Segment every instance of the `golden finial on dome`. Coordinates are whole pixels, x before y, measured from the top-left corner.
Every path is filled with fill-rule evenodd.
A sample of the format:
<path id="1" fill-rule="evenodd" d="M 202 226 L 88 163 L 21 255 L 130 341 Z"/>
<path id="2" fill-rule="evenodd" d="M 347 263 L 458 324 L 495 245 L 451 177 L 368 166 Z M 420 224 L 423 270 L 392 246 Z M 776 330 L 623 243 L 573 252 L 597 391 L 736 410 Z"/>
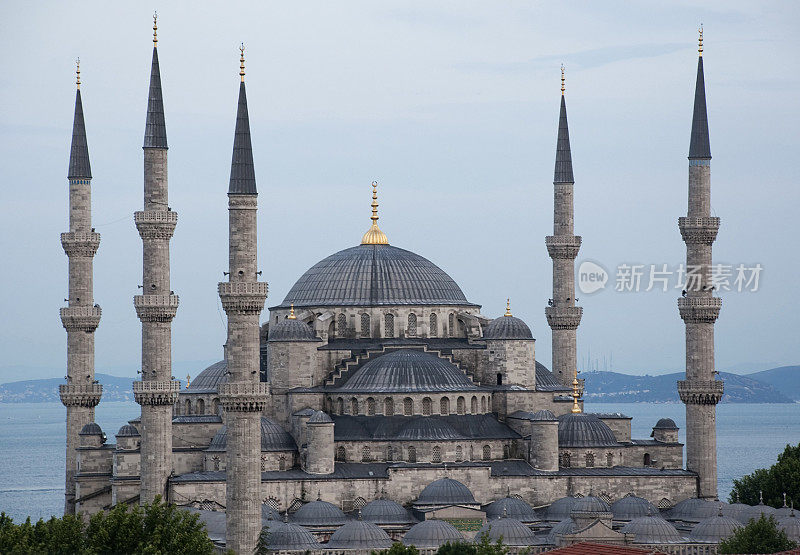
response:
<path id="1" fill-rule="evenodd" d="M 578 371 L 576 367 L 574 378 L 572 384 L 573 391 L 572 392 L 573 402 L 573 406 L 571 410 L 572 413 L 581 413 L 582 411 L 579 405 L 578 400 L 580 396 L 580 384 L 577 378 Z"/>
<path id="2" fill-rule="evenodd" d="M 565 67 L 562 62 L 561 69 L 561 90 L 562 96 L 564 95 L 565 91 Z"/>
<path id="3" fill-rule="evenodd" d="M 294 307 L 293 303 L 291 303 L 290 308 L 290 313 L 288 317 L 288 319 L 292 319 L 292 320 L 296 319 L 295 313 L 294 311 Z"/>
<path id="4" fill-rule="evenodd" d="M 506 317 L 510 317 L 512 316 L 510 304 L 510 298 L 507 298 L 507 304 L 506 311 L 504 315 Z"/>
<path id="5" fill-rule="evenodd" d="M 702 57 L 703 49 L 703 27 L 702 22 L 699 29 L 698 51 L 700 57 Z"/>
<path id="6" fill-rule="evenodd" d="M 363 245 L 389 245 L 388 239 L 384 233 L 380 229 L 377 224 L 379 218 L 378 215 L 377 186 L 377 181 L 373 181 L 372 184 L 373 189 L 371 206 L 372 208 L 371 225 L 367 232 L 363 235 L 361 243 Z"/>
<path id="7" fill-rule="evenodd" d="M 187 372 L 186 381 L 186 387 L 189 388 L 190 384 L 190 376 Z"/>
<path id="8" fill-rule="evenodd" d="M 157 41 L 158 43 L 157 34 L 157 10 L 153 15 L 153 39 L 154 47 L 157 47 Z"/>
<path id="9" fill-rule="evenodd" d="M 77 89 L 80 89 L 81 82 L 80 75 L 80 60 L 79 56 L 76 60 L 76 81 Z"/>
<path id="10" fill-rule="evenodd" d="M 242 41 L 240 48 L 239 49 L 241 54 L 240 57 L 240 73 L 241 81 L 244 82 L 245 71 L 245 67 L 244 62 L 245 62 L 244 55 L 244 45 Z"/>

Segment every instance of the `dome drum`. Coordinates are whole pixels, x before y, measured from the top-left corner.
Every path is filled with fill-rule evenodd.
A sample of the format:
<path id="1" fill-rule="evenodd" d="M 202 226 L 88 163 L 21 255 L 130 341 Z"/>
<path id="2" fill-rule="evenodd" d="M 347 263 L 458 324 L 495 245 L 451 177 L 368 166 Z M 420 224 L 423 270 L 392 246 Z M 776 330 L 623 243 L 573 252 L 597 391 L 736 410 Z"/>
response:
<path id="1" fill-rule="evenodd" d="M 492 410 L 492 398 L 488 392 L 422 393 L 377 393 L 337 394 L 326 395 L 326 403 L 330 414 L 340 416 L 344 415 L 357 416 L 420 416 L 475 415 L 490 414 Z"/>

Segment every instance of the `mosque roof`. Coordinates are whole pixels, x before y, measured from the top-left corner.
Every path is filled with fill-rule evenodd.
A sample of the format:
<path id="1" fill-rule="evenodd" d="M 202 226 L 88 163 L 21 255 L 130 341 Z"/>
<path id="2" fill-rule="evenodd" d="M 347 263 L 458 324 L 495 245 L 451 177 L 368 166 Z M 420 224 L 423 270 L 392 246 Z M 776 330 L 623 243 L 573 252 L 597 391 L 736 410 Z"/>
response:
<path id="1" fill-rule="evenodd" d="M 720 502 L 701 498 L 689 498 L 677 503 L 669 512 L 667 517 L 671 520 L 679 520 L 691 522 L 698 522 L 704 519 L 716 516 L 719 510 Z"/>
<path id="2" fill-rule="evenodd" d="M 649 500 L 630 494 L 612 503 L 611 510 L 614 520 L 623 521 L 629 521 L 642 516 L 646 516 L 652 514 L 658 514 L 658 510 Z"/>
<path id="3" fill-rule="evenodd" d="M 513 546 L 526 546 L 543 544 L 544 540 L 536 536 L 530 528 L 515 518 L 505 517 L 487 520 L 486 524 L 476 534 L 474 538 L 474 542 L 480 542 L 482 538 L 485 534 L 493 543 L 501 539 L 504 545 Z"/>
<path id="4" fill-rule="evenodd" d="M 559 447 L 590 447 L 613 446 L 619 445 L 610 427 L 595 415 L 587 413 L 571 413 L 559 416 L 558 437 Z"/>
<path id="5" fill-rule="evenodd" d="M 343 384 L 334 389 L 338 391 L 352 393 L 423 392 L 462 391 L 477 391 L 483 389 L 471 381 L 464 372 L 452 362 L 420 350 L 401 349 L 389 352 L 369 361 L 352 373 Z"/>
<path id="6" fill-rule="evenodd" d="M 411 527 L 401 540 L 404 545 L 411 545 L 421 548 L 437 548 L 448 542 L 460 542 L 465 539 L 458 530 L 451 524 L 442 520 L 425 520 Z"/>
<path id="7" fill-rule="evenodd" d="M 451 414 L 444 416 L 439 415 L 423 416 L 384 416 L 380 415 L 368 416 L 336 415 L 332 417 L 335 423 L 334 432 L 335 441 L 383 440 L 408 441 L 475 439 L 515 439 L 520 437 L 518 433 L 499 421 L 492 414 L 466 415 Z"/>
<path id="8" fill-rule="evenodd" d="M 386 244 L 362 244 L 338 252 L 320 261 L 304 273 L 292 287 L 278 308 L 289 308 L 293 303 L 295 307 L 412 305 L 441 305 L 478 306 L 469 303 L 456 282 L 440 268 L 425 258 L 412 252 Z"/>
<path id="9" fill-rule="evenodd" d="M 362 517 L 364 521 L 385 525 L 390 524 L 409 524 L 415 521 L 404 507 L 395 501 L 387 499 L 376 499 L 366 504 L 361 511 Z"/>
<path id="10" fill-rule="evenodd" d="M 417 499 L 414 503 L 415 506 L 428 505 L 443 505 L 472 504 L 476 503 L 474 496 L 467 486 L 460 482 L 450 478 L 446 477 L 434 481 L 424 488 Z"/>
<path id="11" fill-rule="evenodd" d="M 296 511 L 292 517 L 292 522 L 298 525 L 319 527 L 322 526 L 341 526 L 347 522 L 347 516 L 335 505 L 329 502 L 323 501 L 318 498 L 317 500 L 306 504 Z"/>
<path id="12" fill-rule="evenodd" d="M 196 390 L 217 389 L 220 383 L 226 383 L 228 379 L 227 368 L 227 360 L 221 360 L 209 366 L 194 378 L 186 389 L 189 392 Z"/>
<path id="13" fill-rule="evenodd" d="M 740 522 L 732 518 L 720 514 L 700 521 L 692 530 L 689 537 L 692 541 L 708 543 L 718 543 L 722 540 L 731 536 L 739 529 L 743 527 Z"/>
<path id="14" fill-rule="evenodd" d="M 762 503 L 752 506 L 738 514 L 738 520 L 743 523 L 747 523 L 752 519 L 759 519 L 762 514 L 767 517 L 775 514 L 776 509 L 768 505 Z"/>
<path id="15" fill-rule="evenodd" d="M 555 524 L 547 535 L 545 541 L 549 544 L 555 544 L 557 535 L 571 534 L 575 532 L 576 528 L 576 523 L 572 518 L 568 517 Z"/>
<path id="16" fill-rule="evenodd" d="M 322 340 L 316 336 L 312 328 L 306 323 L 300 320 L 290 318 L 286 318 L 271 326 L 270 325 L 268 341 L 273 342 L 279 341 L 284 342 L 321 342 Z"/>
<path id="17" fill-rule="evenodd" d="M 330 538 L 325 547 L 328 549 L 385 549 L 391 547 L 393 541 L 386 532 L 376 524 L 359 519 L 348 522 L 335 531 Z"/>
<path id="18" fill-rule="evenodd" d="M 295 451 L 297 448 L 293 437 L 278 424 L 269 418 L 261 417 L 261 448 L 262 452 L 280 451 Z M 223 425 L 212 439 L 206 451 L 225 451 L 227 444 L 227 427 Z"/>
<path id="19" fill-rule="evenodd" d="M 575 503 L 577 502 L 578 498 L 570 496 L 566 496 L 556 500 L 545 510 L 545 518 L 549 521 L 561 521 L 568 518 Z"/>
<path id="20" fill-rule="evenodd" d="M 533 508 L 527 503 L 524 500 L 512 497 L 506 497 L 497 500 L 491 503 L 484 508 L 488 520 L 498 519 L 503 516 L 514 519 L 524 523 L 532 523 L 540 520 Z"/>
<path id="21" fill-rule="evenodd" d="M 570 512 L 599 513 L 611 512 L 611 508 L 607 502 L 600 498 L 592 495 L 588 495 L 577 499 L 575 503 L 574 503 Z"/>
<path id="22" fill-rule="evenodd" d="M 535 364 L 536 382 L 536 391 L 571 391 L 571 388 L 565 386 L 559 382 L 551 372 L 544 365 L 537 361 Z"/>
<path id="23" fill-rule="evenodd" d="M 270 521 L 269 525 L 268 546 L 270 551 L 296 551 L 317 550 L 321 549 L 321 545 L 315 539 L 311 532 L 299 525 L 292 523 Z"/>
<path id="24" fill-rule="evenodd" d="M 508 314 L 494 319 L 483 329 L 483 339 L 506 340 L 532 340 L 533 338 L 531 330 L 525 322 L 521 319 Z"/>
<path id="25" fill-rule="evenodd" d="M 647 516 L 637 517 L 622 527 L 621 532 L 634 534 L 633 544 L 656 544 L 679 543 L 683 542 L 684 540 L 675 527 L 660 516 L 656 515 L 649 515 Z"/>

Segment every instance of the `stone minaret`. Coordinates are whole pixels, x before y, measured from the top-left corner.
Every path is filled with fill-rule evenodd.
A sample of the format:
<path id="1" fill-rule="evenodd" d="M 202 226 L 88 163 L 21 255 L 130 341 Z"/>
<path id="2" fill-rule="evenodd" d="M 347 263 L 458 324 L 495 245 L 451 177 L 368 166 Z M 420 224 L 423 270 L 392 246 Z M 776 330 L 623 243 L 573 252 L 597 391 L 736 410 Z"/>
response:
<path id="1" fill-rule="evenodd" d="M 86 138 L 80 88 L 80 69 L 77 65 L 77 89 L 68 175 L 69 187 L 69 232 L 61 234 L 62 246 L 69 259 L 69 292 L 68 307 L 59 309 L 62 323 L 67 332 L 67 383 L 59 386 L 60 399 L 67 409 L 66 430 L 66 461 L 65 514 L 74 514 L 75 496 L 76 448 L 79 442 L 78 434 L 83 426 L 94 420 L 94 408 L 99 403 L 103 387 L 94 381 L 94 333 L 99 324 L 101 313 L 100 307 L 93 302 L 93 258 L 99 246 L 100 236 L 91 226 L 91 171 Z"/>
<path id="2" fill-rule="evenodd" d="M 220 299 L 228 318 L 227 353 L 228 382 L 220 386 L 219 392 L 226 419 L 227 435 L 226 497 L 227 547 L 238 553 L 249 554 L 254 551 L 261 528 L 261 466 L 260 417 L 267 403 L 268 385 L 260 381 L 259 315 L 263 309 L 267 294 L 267 283 L 257 281 L 257 194 L 252 152 L 244 75 L 244 48 L 242 44 L 239 97 L 228 195 L 229 217 L 229 280 L 218 285 Z"/>
<path id="3" fill-rule="evenodd" d="M 582 318 L 582 308 L 575 306 L 574 263 L 581 244 L 581 237 L 574 235 L 573 187 L 574 183 L 564 89 L 564 68 L 562 67 L 561 102 L 554 179 L 554 235 L 546 237 L 546 244 L 549 255 L 553 261 L 553 296 L 545 310 L 548 323 L 552 331 L 552 370 L 555 377 L 566 387 L 571 387 L 577 367 L 576 340 L 576 330 Z"/>
<path id="4" fill-rule="evenodd" d="M 720 218 L 711 216 L 710 187 L 710 162 L 711 158 L 705 97 L 701 29 L 700 33 L 698 66 L 689 154 L 689 188 L 687 217 L 679 217 L 679 228 L 687 249 L 686 262 L 688 274 L 686 288 L 678 302 L 679 312 L 685 324 L 686 350 L 686 379 L 678 382 L 678 392 L 686 407 L 686 451 L 687 469 L 698 473 L 698 493 L 700 497 L 713 498 L 717 497 L 716 428 L 715 417 L 717 404 L 723 393 L 723 382 L 715 379 L 714 344 L 714 325 L 721 307 L 721 299 L 713 296 L 713 288 L 711 279 L 712 247 L 720 225 Z"/>
<path id="5" fill-rule="evenodd" d="M 142 379 L 133 383 L 134 399 L 142 406 L 141 421 L 141 503 L 151 502 L 156 495 L 166 496 L 168 479 L 172 469 L 172 411 L 181 383 L 172 379 L 171 360 L 171 322 L 177 312 L 178 298 L 170 288 L 169 242 L 177 223 L 177 213 L 169 209 L 167 181 L 167 144 L 157 47 L 156 26 L 154 17 L 154 43 L 146 125 L 143 147 L 144 153 L 144 211 L 134 212 L 135 223 L 143 242 L 143 267 L 142 294 L 134 296 L 134 305 L 138 316 L 142 323 Z"/>

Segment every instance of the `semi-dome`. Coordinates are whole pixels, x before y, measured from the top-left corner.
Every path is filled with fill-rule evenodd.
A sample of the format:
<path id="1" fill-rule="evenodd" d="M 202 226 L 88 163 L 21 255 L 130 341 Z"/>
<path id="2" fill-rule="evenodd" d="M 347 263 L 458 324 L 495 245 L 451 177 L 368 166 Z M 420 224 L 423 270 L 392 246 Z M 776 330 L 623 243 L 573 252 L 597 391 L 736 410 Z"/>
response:
<path id="1" fill-rule="evenodd" d="M 604 513 L 611 512 L 610 506 L 607 502 L 600 498 L 592 495 L 589 495 L 584 497 L 578 498 L 572 506 L 571 513 Z"/>
<path id="2" fill-rule="evenodd" d="M 94 422 L 89 422 L 82 427 L 78 435 L 83 435 L 87 436 L 92 435 L 98 435 L 102 436 L 103 432 L 99 425 Z"/>
<path id="3" fill-rule="evenodd" d="M 474 537 L 474 542 L 480 542 L 483 536 L 487 536 L 492 543 L 502 539 L 503 544 L 509 546 L 521 546 L 540 545 L 545 542 L 535 535 L 533 531 L 527 526 L 518 520 L 513 518 L 504 517 L 486 521 L 487 522 Z"/>
<path id="4" fill-rule="evenodd" d="M 558 439 L 559 447 L 604 447 L 617 446 L 618 442 L 609 426 L 594 414 L 584 413 L 570 413 L 558 417 Z"/>
<path id="5" fill-rule="evenodd" d="M 621 533 L 630 533 L 634 534 L 633 544 L 656 544 L 679 543 L 683 542 L 684 540 L 675 527 L 660 516 L 656 515 L 649 515 L 647 516 L 637 517 L 621 528 Z"/>
<path id="6" fill-rule="evenodd" d="M 555 544 L 558 535 L 571 534 L 575 532 L 576 528 L 576 522 L 571 518 L 568 517 L 555 524 L 546 536 L 546 543 L 551 544 Z"/>
<path id="7" fill-rule="evenodd" d="M 732 518 L 720 514 L 703 520 L 696 525 L 692 530 L 690 534 L 690 539 L 696 542 L 711 543 L 717 543 L 732 536 L 737 530 L 743 527 L 741 523 Z"/>
<path id="8" fill-rule="evenodd" d="M 532 340 L 533 338 L 531 330 L 525 322 L 519 318 L 507 314 L 491 321 L 484 329 L 483 339 L 502 340 Z"/>
<path id="9" fill-rule="evenodd" d="M 293 437 L 278 424 L 269 418 L 261 417 L 261 448 L 262 452 L 286 451 L 295 451 L 297 447 Z M 217 432 L 209 444 L 207 451 L 225 451 L 227 446 L 227 427 L 223 425 Z"/>
<path id="10" fill-rule="evenodd" d="M 506 497 L 496 500 L 485 507 L 487 519 L 492 520 L 504 517 L 512 518 L 524 523 L 531 523 L 539 520 L 538 516 L 532 507 L 522 499 L 511 497 Z"/>
<path id="11" fill-rule="evenodd" d="M 304 273 L 292 287 L 278 308 L 289 308 L 292 304 L 296 307 L 413 305 L 442 305 L 477 306 L 468 302 L 462 291 L 453 279 L 437 266 L 423 257 L 412 252 L 389 245 L 362 244 L 338 252 L 320 261 Z"/>
<path id="12" fill-rule="evenodd" d="M 720 502 L 699 498 L 688 498 L 675 505 L 669 512 L 669 518 L 672 520 L 678 520 L 692 522 L 699 522 L 704 519 L 712 517 L 718 514 Z"/>
<path id="13" fill-rule="evenodd" d="M 611 510 L 614 520 L 621 521 L 630 521 L 636 518 L 654 514 L 658 514 L 658 510 L 649 500 L 630 494 L 614 502 L 611 506 Z"/>
<path id="14" fill-rule="evenodd" d="M 420 350 L 402 349 L 390 352 L 368 362 L 354 372 L 337 390 L 350 393 L 452 391 L 472 391 L 481 389 L 468 378 L 464 372 L 451 362 Z"/>
<path id="15" fill-rule="evenodd" d="M 228 382 L 227 365 L 227 360 L 221 360 L 207 367 L 191 381 L 186 389 L 189 393 L 193 390 L 200 390 L 217 389 L 219 384 Z"/>
<path id="16" fill-rule="evenodd" d="M 115 437 L 139 437 L 140 433 L 136 427 L 130 424 L 126 424 L 121 427 L 117 433 Z"/>
<path id="17" fill-rule="evenodd" d="M 442 520 L 425 520 L 411 527 L 401 540 L 404 545 L 412 545 L 418 548 L 437 548 L 448 542 L 461 542 L 465 539 L 458 530 L 451 524 Z"/>
<path id="18" fill-rule="evenodd" d="M 323 340 L 316 336 L 312 328 L 306 323 L 295 318 L 286 318 L 271 326 L 270 325 L 268 342 L 316 342 Z"/>
<path id="19" fill-rule="evenodd" d="M 304 505 L 293 514 L 292 521 L 297 525 L 318 527 L 325 526 L 339 526 L 344 525 L 347 521 L 347 517 L 337 506 L 319 499 Z"/>
<path id="20" fill-rule="evenodd" d="M 381 525 L 389 525 L 396 524 L 400 525 L 413 523 L 414 520 L 403 506 L 393 500 L 385 499 L 376 499 L 366 504 L 361 511 L 363 521 Z"/>
<path id="21" fill-rule="evenodd" d="M 268 526 L 269 532 L 267 539 L 268 547 L 270 551 L 297 551 L 320 550 L 322 547 L 310 532 L 301 526 L 292 523 L 272 521 Z"/>
<path id="22" fill-rule="evenodd" d="M 361 520 L 355 520 L 346 523 L 333 533 L 325 547 L 328 549 L 358 549 L 362 550 L 377 549 L 386 549 L 392 546 L 392 540 L 386 532 L 374 523 L 368 522 Z"/>
<path id="23" fill-rule="evenodd" d="M 569 518 L 571 512 L 574 505 L 577 501 L 577 497 L 567 496 L 556 500 L 545 510 L 545 518 L 549 521 L 562 521 Z"/>
<path id="24" fill-rule="evenodd" d="M 446 477 L 434 481 L 424 488 L 414 505 L 441 505 L 472 504 L 476 503 L 474 496 L 467 486 L 456 480 Z"/>

